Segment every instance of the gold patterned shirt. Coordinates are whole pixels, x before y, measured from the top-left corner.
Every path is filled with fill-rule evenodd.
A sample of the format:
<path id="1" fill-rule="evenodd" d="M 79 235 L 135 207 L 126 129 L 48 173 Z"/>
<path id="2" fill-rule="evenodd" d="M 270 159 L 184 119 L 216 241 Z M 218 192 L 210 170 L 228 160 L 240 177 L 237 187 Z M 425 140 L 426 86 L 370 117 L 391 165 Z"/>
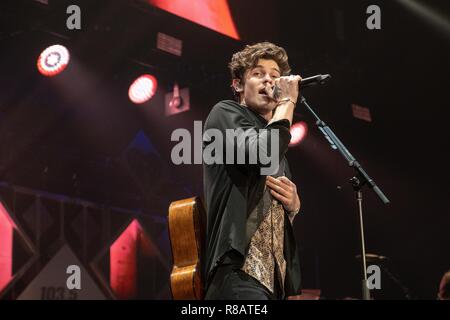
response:
<path id="1" fill-rule="evenodd" d="M 283 251 L 284 247 L 284 209 L 282 205 L 270 195 L 269 191 L 266 187 L 264 198 L 270 197 L 270 204 L 266 206 L 262 221 L 255 232 L 250 241 L 249 249 L 242 268 L 244 272 L 256 279 L 272 293 L 274 292 L 275 266 L 277 266 L 278 274 L 278 278 L 280 281 L 280 287 L 284 292 L 284 281 L 286 273 L 286 262 Z M 294 215 L 288 215 L 292 224 Z"/>

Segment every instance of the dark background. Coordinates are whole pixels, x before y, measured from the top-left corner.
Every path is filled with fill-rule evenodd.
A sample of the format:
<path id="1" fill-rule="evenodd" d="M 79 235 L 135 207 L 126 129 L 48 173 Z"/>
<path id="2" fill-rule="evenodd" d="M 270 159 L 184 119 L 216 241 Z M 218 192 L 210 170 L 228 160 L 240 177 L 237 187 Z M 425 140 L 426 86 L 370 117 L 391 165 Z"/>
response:
<path id="1" fill-rule="evenodd" d="M 334 77 L 327 85 L 308 89 L 302 92 L 323 120 L 327 122 L 390 199 L 392 204 L 385 207 L 368 188 L 364 192 L 364 210 L 367 251 L 389 257 L 387 267 L 413 298 L 435 299 L 441 274 L 450 269 L 450 236 L 448 154 L 448 82 L 450 37 L 448 31 L 450 10 L 446 1 L 415 1 L 446 19 L 447 29 L 436 25 L 436 19 L 422 12 L 414 13 L 401 1 L 228 1 L 242 41 L 237 41 L 138 1 L 49 1 L 49 5 L 23 0 L 0 2 L 0 180 L 12 184 L 85 199 L 108 205 L 141 210 L 149 215 L 165 217 L 171 201 L 203 194 L 201 165 L 173 165 L 169 154 L 175 143 L 170 141 L 172 130 L 185 127 L 192 132 L 194 120 L 204 121 L 210 109 L 217 101 L 231 97 L 227 66 L 232 54 L 247 44 L 267 40 L 284 47 L 288 52 L 293 72 L 305 77 L 327 72 Z M 302 106 L 297 106 L 297 120 L 305 120 L 309 126 L 308 137 L 298 146 L 289 150 L 288 157 L 302 200 L 302 215 L 297 217 L 294 226 L 300 249 L 304 288 L 320 288 L 324 298 L 360 297 L 360 272 L 355 255 L 359 254 L 359 223 L 352 189 L 348 182 L 353 173 L 338 153 L 332 150 L 314 126 L 312 119 Z M 36 60 L 42 50 L 55 42 L 69 47 L 72 60 L 67 69 L 56 78 L 44 78 L 36 70 Z M 158 77 L 158 91 L 154 98 L 142 106 L 132 105 L 127 96 L 129 84 L 143 71 Z M 164 116 L 164 94 L 171 91 L 174 80 L 191 91 L 191 111 L 170 117 Z M 156 32 L 162 32 L 183 40 L 183 56 L 176 57 L 156 49 Z M 405 289 L 383 272 L 382 291 L 375 293 L 378 298 L 405 298 Z M 66 7 L 77 3 L 82 9 L 82 31 L 66 30 Z M 366 8 L 375 3 L 381 8 L 381 30 L 368 30 Z M 352 103 L 370 108 L 372 123 L 353 118 Z M 140 132 L 148 139 L 146 153 L 131 143 Z"/>

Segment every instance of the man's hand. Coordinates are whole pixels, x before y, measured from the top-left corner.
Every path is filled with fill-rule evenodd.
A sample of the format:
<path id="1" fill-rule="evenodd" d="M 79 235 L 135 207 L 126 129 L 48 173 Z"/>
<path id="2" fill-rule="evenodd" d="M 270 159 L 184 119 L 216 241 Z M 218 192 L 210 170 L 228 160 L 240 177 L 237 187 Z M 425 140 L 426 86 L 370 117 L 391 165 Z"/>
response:
<path id="1" fill-rule="evenodd" d="M 284 176 L 279 177 L 276 179 L 267 175 L 266 184 L 270 189 L 272 196 L 279 201 L 280 201 L 286 211 L 293 212 L 299 210 L 301 205 L 300 199 L 297 193 L 297 189 L 295 184 L 286 177 Z"/>
<path id="2" fill-rule="evenodd" d="M 275 99 L 274 94 L 274 90 L 268 92 L 268 95 L 273 97 L 273 98 L 277 103 L 277 108 L 274 110 L 272 119 L 269 122 L 269 124 L 278 120 L 287 119 L 292 126 L 294 108 L 296 107 L 297 100 L 299 93 L 299 82 L 303 79 L 299 76 L 289 76 L 285 76 L 275 79 L 275 84 L 278 92 Z"/>
<path id="3" fill-rule="evenodd" d="M 292 100 L 294 104 L 298 101 L 297 100 L 299 93 L 299 83 L 302 79 L 301 76 L 297 75 L 291 75 L 289 76 L 284 76 L 276 79 L 275 81 L 275 85 L 278 89 L 279 90 L 278 95 L 278 100 L 288 99 Z"/>

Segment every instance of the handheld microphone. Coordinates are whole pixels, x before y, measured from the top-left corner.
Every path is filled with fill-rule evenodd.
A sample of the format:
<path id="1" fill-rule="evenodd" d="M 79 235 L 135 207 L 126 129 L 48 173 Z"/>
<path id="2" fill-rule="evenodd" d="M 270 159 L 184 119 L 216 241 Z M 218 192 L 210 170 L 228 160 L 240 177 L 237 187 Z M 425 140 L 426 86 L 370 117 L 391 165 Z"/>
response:
<path id="1" fill-rule="evenodd" d="M 300 88 L 303 88 L 317 85 L 321 85 L 328 81 L 331 77 L 331 76 L 332 75 L 328 74 L 323 75 L 319 74 L 311 77 L 303 78 L 300 83 Z M 280 91 L 279 87 L 275 86 L 273 90 L 273 98 L 274 100 L 278 100 L 280 92 Z"/>
<path id="2" fill-rule="evenodd" d="M 329 74 L 323 75 L 319 75 L 321 74 L 306 78 L 305 78 L 301 80 L 301 88 L 303 88 L 320 84 L 323 84 L 328 81 L 331 77 Z"/>

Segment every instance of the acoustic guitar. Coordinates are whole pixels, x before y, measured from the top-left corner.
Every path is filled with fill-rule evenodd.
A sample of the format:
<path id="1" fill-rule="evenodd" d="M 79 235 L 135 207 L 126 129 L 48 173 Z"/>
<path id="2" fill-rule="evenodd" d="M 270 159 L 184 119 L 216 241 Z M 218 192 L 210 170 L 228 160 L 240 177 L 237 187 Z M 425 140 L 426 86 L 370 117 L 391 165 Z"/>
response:
<path id="1" fill-rule="evenodd" d="M 202 280 L 202 273 L 201 266 L 205 237 L 205 228 L 206 216 L 203 204 L 199 197 L 192 198 L 175 201 L 170 204 L 168 217 L 169 233 L 173 258 L 173 266 L 170 278 L 171 288 L 173 299 L 180 300 L 198 300 L 203 299 L 204 292 Z"/>

